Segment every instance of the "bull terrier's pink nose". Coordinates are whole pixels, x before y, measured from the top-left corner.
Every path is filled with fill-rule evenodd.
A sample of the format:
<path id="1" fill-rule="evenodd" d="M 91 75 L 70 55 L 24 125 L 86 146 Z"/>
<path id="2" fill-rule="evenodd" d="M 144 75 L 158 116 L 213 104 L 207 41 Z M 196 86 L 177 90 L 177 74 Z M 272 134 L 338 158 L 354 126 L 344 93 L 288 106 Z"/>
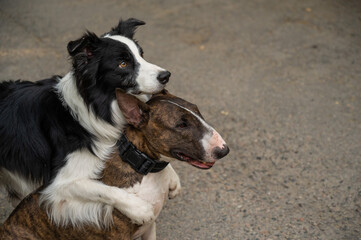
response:
<path id="1" fill-rule="evenodd" d="M 212 152 L 212 157 L 216 159 L 220 159 L 224 157 L 229 153 L 229 149 L 227 145 L 225 145 L 224 143 L 223 148 L 217 147 L 214 148 Z"/>

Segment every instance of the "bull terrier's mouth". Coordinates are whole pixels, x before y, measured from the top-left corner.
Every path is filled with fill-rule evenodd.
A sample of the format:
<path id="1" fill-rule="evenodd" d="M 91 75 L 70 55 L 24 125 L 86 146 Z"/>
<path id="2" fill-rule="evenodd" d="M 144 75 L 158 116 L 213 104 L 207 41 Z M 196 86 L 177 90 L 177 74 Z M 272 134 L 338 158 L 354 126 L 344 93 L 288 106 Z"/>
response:
<path id="1" fill-rule="evenodd" d="M 178 159 L 179 160 L 184 161 L 190 164 L 191 165 L 201 169 L 209 169 L 213 166 L 215 162 L 206 162 L 198 160 L 196 160 L 189 156 L 183 153 L 179 152 L 173 152 L 174 157 Z"/>

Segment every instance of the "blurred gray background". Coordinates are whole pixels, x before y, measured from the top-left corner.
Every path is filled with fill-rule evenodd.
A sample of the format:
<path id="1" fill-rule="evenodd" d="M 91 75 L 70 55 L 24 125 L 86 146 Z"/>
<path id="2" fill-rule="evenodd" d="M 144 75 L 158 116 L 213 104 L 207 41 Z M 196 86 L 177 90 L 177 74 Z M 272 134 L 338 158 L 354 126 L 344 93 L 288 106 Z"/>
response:
<path id="1" fill-rule="evenodd" d="M 305 1 L 287 0 L 224 0 L 143 1 L 47 0 L 0 0 L 0 80 L 23 79 L 34 81 L 56 74 L 64 75 L 71 69 L 66 49 L 67 42 L 79 38 L 86 29 L 100 35 L 116 25 L 120 17 L 124 19 L 135 16 L 148 24 L 139 28 L 136 37 L 144 49 L 146 60 L 170 70 L 172 75 L 168 88 L 171 92 L 198 105 L 203 115 L 222 135 L 232 151 L 209 171 L 202 171 L 181 163 L 173 164 L 183 184 L 182 196 L 168 202 L 159 219 L 157 233 L 159 239 L 361 239 L 361 7 L 361 0 L 309 0 Z M 5 220 L 12 209 L 1 194 L 0 207 L 1 221 Z"/>

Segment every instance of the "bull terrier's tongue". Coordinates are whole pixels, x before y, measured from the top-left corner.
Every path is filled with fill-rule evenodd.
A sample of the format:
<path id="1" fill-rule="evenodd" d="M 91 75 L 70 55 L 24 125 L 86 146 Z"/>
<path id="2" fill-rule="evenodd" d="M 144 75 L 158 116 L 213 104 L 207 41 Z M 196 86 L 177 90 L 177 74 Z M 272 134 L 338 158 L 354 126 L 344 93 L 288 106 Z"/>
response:
<path id="1" fill-rule="evenodd" d="M 190 160 L 192 161 L 187 162 L 194 166 L 202 169 L 207 169 L 211 168 L 214 164 L 214 162 L 201 162 L 194 160 Z"/>

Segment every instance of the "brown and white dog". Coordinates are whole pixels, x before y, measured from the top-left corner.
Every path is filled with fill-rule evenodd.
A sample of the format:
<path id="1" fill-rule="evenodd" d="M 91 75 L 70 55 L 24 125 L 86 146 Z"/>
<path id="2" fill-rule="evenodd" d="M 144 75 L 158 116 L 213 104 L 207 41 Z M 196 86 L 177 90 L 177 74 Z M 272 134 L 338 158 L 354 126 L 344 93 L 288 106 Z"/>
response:
<path id="1" fill-rule="evenodd" d="M 143 103 L 136 98 L 117 89 L 116 93 L 119 106 L 129 124 L 125 131 L 126 137 L 137 149 L 153 159 L 158 159 L 162 157 L 168 160 L 177 159 L 188 163 L 199 168 L 210 169 L 216 161 L 228 154 L 229 150 L 221 136 L 203 119 L 196 105 L 174 96 L 165 91 L 155 96 L 147 103 Z M 155 221 L 149 222 L 141 226 L 132 223 L 130 219 L 121 214 L 118 210 L 114 209 L 112 218 L 113 222 L 110 228 L 100 229 L 93 225 L 87 225 L 80 227 L 67 226 L 61 227 L 54 225 L 48 217 L 45 210 L 39 207 L 39 191 L 25 198 L 12 213 L 0 228 L 0 239 L 93 239 L 134 239 L 140 237 L 144 240 L 156 239 Z M 129 164 L 124 162 L 117 153 L 112 159 L 108 161 L 103 173 L 102 182 L 108 185 L 121 188 L 138 196 L 145 201 L 153 205 L 156 218 L 158 216 L 167 197 L 172 198 L 178 194 L 181 188 L 179 178 L 169 163 L 162 171 L 145 175 L 137 173 Z M 96 204 L 91 202 L 84 202 L 80 204 Z"/>

